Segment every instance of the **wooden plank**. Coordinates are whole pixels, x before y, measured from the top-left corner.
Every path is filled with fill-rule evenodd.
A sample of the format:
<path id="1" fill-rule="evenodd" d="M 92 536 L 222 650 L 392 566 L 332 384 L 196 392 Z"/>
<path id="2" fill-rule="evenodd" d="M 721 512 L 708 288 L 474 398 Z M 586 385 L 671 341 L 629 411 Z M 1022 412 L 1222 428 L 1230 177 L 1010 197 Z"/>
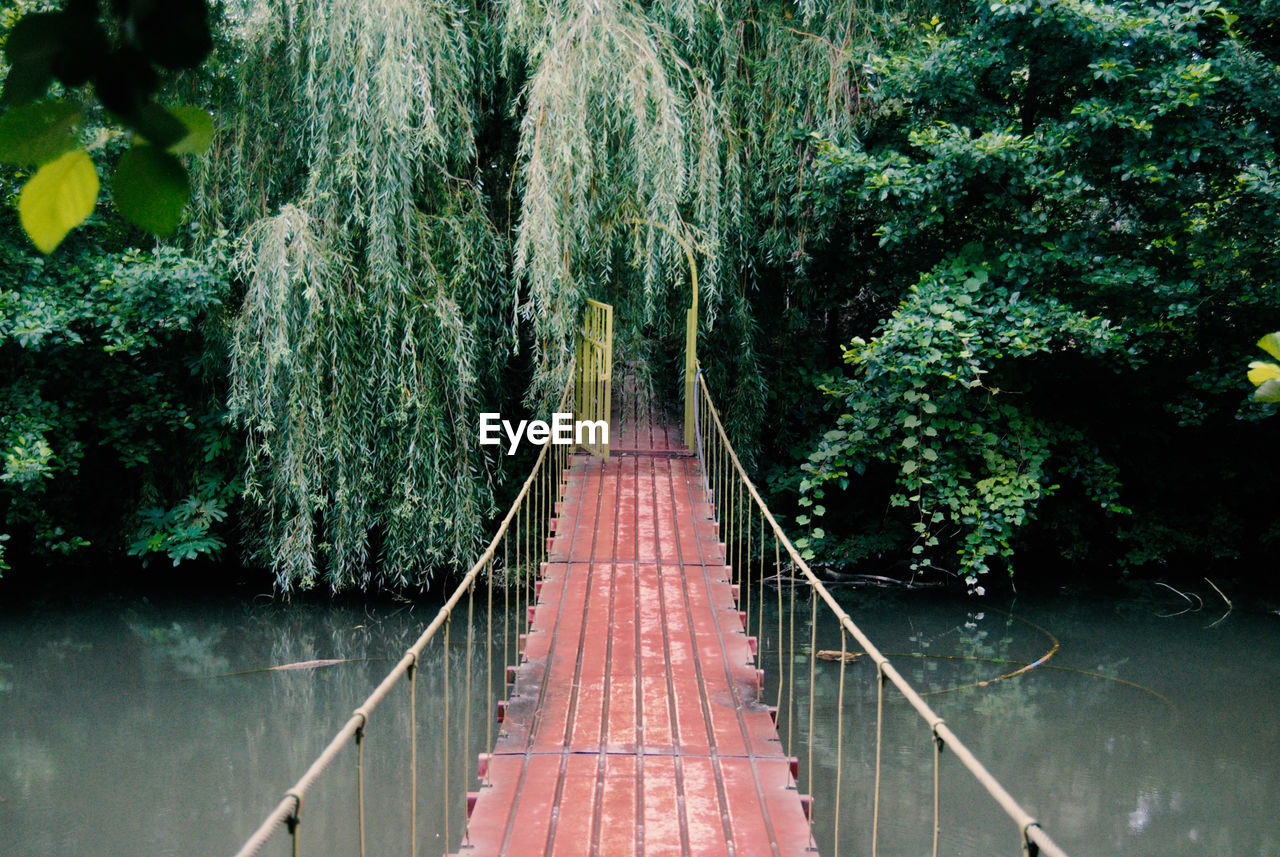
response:
<path id="1" fill-rule="evenodd" d="M 636 857 L 640 841 L 637 758 L 634 754 L 611 755 L 604 759 L 605 770 L 598 822 L 594 831 L 595 853 L 612 857 Z"/>
<path id="2" fill-rule="evenodd" d="M 555 523 L 556 535 L 507 718 L 490 763 L 490 780 L 480 788 L 462 855 L 553 854 L 564 857 L 628 857 L 680 855 L 799 857 L 811 853 L 808 825 L 768 710 L 759 699 L 755 662 L 740 623 L 696 459 L 670 455 L 680 451 L 680 429 L 652 419 L 619 396 L 615 450 L 627 450 L 606 463 L 576 454 L 567 468 L 568 486 Z"/>

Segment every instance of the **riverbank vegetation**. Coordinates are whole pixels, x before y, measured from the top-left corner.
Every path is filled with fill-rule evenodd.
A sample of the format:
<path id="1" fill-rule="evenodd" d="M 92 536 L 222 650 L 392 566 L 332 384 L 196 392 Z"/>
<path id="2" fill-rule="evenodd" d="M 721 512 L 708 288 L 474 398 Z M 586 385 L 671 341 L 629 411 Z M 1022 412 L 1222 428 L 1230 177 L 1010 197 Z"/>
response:
<path id="1" fill-rule="evenodd" d="M 157 98 L 209 110 L 217 126 L 205 154 L 185 157 L 191 193 L 182 226 L 160 241 L 104 202 L 48 256 L 27 240 L 17 202 L 34 165 L 0 166 L 0 452 L 0 562 L 9 581 L 63 563 L 243 561 L 264 569 L 279 591 L 419 588 L 468 565 L 519 466 L 477 444 L 481 411 L 547 413 L 565 379 L 577 317 L 587 296 L 614 304 L 620 349 L 675 395 L 688 283 L 679 237 L 696 249 L 703 311 L 699 352 L 738 442 L 804 548 L 828 566 L 899 576 L 934 574 L 974 591 L 1013 581 L 1212 568 L 1230 575 L 1275 552 L 1280 531 L 1265 467 L 1279 425 L 1246 376 L 1259 337 L 1278 329 L 1280 12 L 1271 1 L 1146 3 L 1022 2 L 507 2 L 503 4 L 228 0 L 210 5 L 211 52 L 201 67 L 167 77 Z M 102 177 L 111 176 L 138 128 L 104 113 L 87 88 L 44 92 L 86 104 L 78 139 Z M 46 4 L 23 1 L 0 18 L 3 33 Z"/>

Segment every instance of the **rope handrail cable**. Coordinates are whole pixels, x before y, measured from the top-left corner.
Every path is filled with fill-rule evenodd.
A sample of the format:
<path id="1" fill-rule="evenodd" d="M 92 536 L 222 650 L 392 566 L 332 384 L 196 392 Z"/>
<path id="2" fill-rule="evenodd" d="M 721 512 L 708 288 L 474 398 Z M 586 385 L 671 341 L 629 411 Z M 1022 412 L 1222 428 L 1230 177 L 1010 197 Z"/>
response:
<path id="1" fill-rule="evenodd" d="M 844 629 L 858 641 L 864 651 L 877 665 L 881 675 L 890 681 L 925 722 L 931 726 L 936 739 L 952 751 L 960 762 L 1005 812 L 1016 825 L 1025 843 L 1036 847 L 1048 857 L 1068 857 L 1065 853 L 992 774 L 986 768 L 885 657 L 841 606 L 830 591 L 812 571 L 775 519 L 757 490 L 731 445 L 703 373 L 699 371 L 697 380 L 715 431 L 741 484 L 751 499 L 813 591 L 822 599 Z"/>
<path id="2" fill-rule="evenodd" d="M 238 850 L 234 857 L 254 857 L 279 829 L 291 820 L 297 825 L 297 812 L 305 795 L 341 752 L 367 725 L 373 712 L 401 679 L 409 675 L 428 645 L 450 618 L 454 610 L 474 585 L 480 574 L 495 556 L 513 521 L 525 504 L 547 459 L 550 445 L 544 443 L 530 472 L 487 546 L 428 625 L 395 665 L 345 723 L 302 775 Z M 562 394 L 557 410 L 563 410 L 574 390 L 572 379 Z"/>

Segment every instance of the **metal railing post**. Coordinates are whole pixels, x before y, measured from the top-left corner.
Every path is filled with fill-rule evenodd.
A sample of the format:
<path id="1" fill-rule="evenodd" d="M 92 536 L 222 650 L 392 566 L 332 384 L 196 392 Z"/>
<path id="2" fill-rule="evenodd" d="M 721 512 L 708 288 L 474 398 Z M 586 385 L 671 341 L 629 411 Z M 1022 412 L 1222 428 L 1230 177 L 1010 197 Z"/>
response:
<path id="1" fill-rule="evenodd" d="M 853 638 L 876 665 L 879 682 L 877 705 L 876 791 L 873 798 L 872 853 L 878 852 L 881 735 L 885 686 L 892 685 L 915 712 L 930 728 L 935 756 L 947 747 L 977 785 L 982 787 L 1020 831 L 1020 844 L 1027 854 L 1042 854 L 1048 857 L 1067 857 L 1062 849 L 986 768 L 867 637 L 809 566 L 773 516 L 733 450 L 711 396 L 704 372 L 695 376 L 705 400 L 704 417 L 699 419 L 700 427 L 708 438 L 717 437 L 726 457 L 718 490 L 728 496 L 727 512 L 721 514 L 730 527 L 730 535 L 725 539 L 732 563 L 736 494 L 745 494 L 741 501 L 758 509 L 762 519 L 762 527 L 770 528 L 811 593 L 809 719 L 809 787 L 812 794 L 813 775 L 814 699 L 814 665 L 816 650 L 816 627 L 818 603 L 822 602 L 841 628 L 842 646 L 839 656 L 842 676 L 846 655 L 844 633 Z M 935 844 L 940 828 L 936 808 L 940 798 L 935 787 Z M 839 791 L 837 785 L 836 824 L 839 817 Z M 708 491 L 715 489 L 708 479 Z"/>

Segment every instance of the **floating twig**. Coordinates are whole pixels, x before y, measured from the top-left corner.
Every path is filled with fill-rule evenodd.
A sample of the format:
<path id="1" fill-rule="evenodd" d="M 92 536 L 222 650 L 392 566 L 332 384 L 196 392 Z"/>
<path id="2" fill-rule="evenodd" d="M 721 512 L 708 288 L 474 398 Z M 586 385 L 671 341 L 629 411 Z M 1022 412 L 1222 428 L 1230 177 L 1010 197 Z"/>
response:
<path id="1" fill-rule="evenodd" d="M 1227 606 L 1227 610 L 1216 620 L 1207 627 L 1211 628 L 1215 627 L 1226 619 L 1234 609 L 1233 605 L 1229 598 L 1223 592 L 1213 581 L 1206 577 L 1204 579 L 1222 598 Z"/>
<path id="2" fill-rule="evenodd" d="M 1203 601 L 1196 593 L 1192 592 L 1195 597 L 1195 601 L 1185 593 L 1168 584 L 1158 581 L 1153 581 L 1156 585 L 1161 586 L 1177 594 L 1185 600 L 1190 606 L 1183 610 L 1176 613 L 1164 614 L 1158 614 L 1158 618 L 1171 618 L 1182 615 L 1193 610 L 1198 611 L 1204 608 Z"/>
<path id="3" fill-rule="evenodd" d="M 209 679 L 244 676 L 256 674 L 280 671 L 311 670 L 347 663 L 367 662 L 389 660 L 381 656 L 380 658 L 356 658 L 322 659 L 303 661 L 249 670 L 204 676 L 196 676 L 192 679 Z"/>

